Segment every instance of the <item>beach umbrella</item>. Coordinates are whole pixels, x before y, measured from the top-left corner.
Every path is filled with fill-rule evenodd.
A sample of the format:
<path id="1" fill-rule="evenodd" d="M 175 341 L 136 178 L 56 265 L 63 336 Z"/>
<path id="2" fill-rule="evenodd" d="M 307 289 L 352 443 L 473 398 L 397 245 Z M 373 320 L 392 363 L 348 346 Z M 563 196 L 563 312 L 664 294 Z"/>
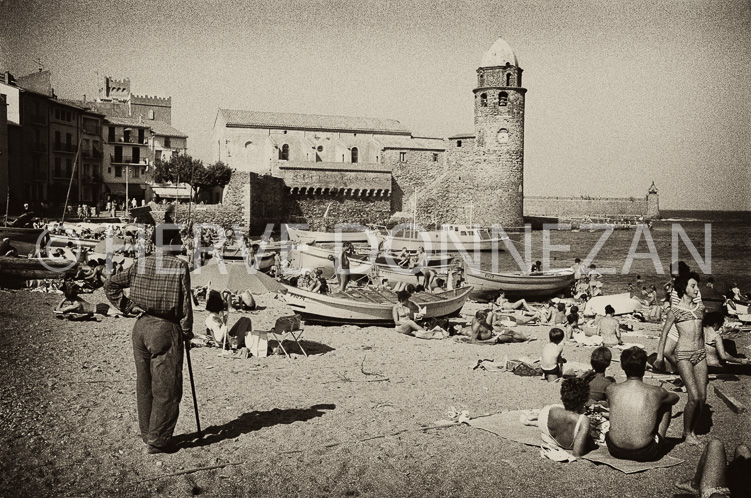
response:
<path id="1" fill-rule="evenodd" d="M 191 272 L 191 286 L 196 287 L 206 286 L 210 282 L 213 289 L 219 290 L 228 289 L 232 291 L 241 291 L 248 290 L 252 294 L 258 295 L 268 293 L 274 293 L 285 290 L 284 286 L 273 278 L 256 270 L 249 271 L 244 262 L 228 262 L 223 265 L 214 264 L 198 268 Z"/>

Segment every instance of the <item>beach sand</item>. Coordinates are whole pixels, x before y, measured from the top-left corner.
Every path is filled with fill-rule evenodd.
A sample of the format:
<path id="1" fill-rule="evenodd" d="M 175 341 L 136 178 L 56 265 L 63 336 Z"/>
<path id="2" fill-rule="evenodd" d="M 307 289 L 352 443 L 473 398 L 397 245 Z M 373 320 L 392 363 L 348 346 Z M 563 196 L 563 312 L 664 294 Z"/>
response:
<path id="1" fill-rule="evenodd" d="M 668 496 L 675 492 L 673 481 L 691 477 L 702 448 L 679 445 L 670 454 L 686 460 L 683 465 L 631 475 L 581 460 L 566 465 L 541 458 L 538 450 L 467 426 L 423 429 L 448 416 L 449 407 L 469 411 L 471 417 L 513 409 L 536 408 L 559 401 L 560 383 L 471 368 L 481 359 L 537 358 L 547 339 L 548 326 L 517 327 L 537 341 L 510 345 L 471 345 L 454 340 L 423 341 L 380 328 L 306 326 L 303 343 L 311 356 L 229 359 L 219 357 L 217 348 L 194 348 L 191 353 L 204 440 L 194 441 L 196 426 L 186 366 L 180 417 L 175 434 L 185 445 L 177 454 L 144 456 L 138 430 L 135 402 L 135 375 L 130 338 L 134 318 L 106 318 L 99 322 L 70 322 L 57 319 L 50 312 L 60 299 L 59 295 L 0 290 L 0 315 L 6 328 L 1 337 L 0 416 L 0 496 L 88 495 L 107 496 L 185 495 L 333 496 L 469 496 Z M 710 382 L 711 434 L 731 447 L 749 438 L 749 414 L 734 414 L 712 391 L 715 384 L 749 405 L 751 382 L 745 377 L 736 382 L 717 380 Z M 255 329 L 269 329 L 276 317 L 289 313 L 281 301 L 268 294 L 258 299 L 265 310 L 250 316 Z M 626 342 L 638 342 L 655 351 L 660 326 L 631 322 L 636 336 L 625 336 Z M 588 363 L 592 348 L 564 345 L 564 356 L 570 361 Z M 739 351 L 750 355 L 748 334 L 737 339 Z M 195 332 L 203 332 L 204 311 L 195 313 Z M 680 435 L 682 419 L 679 415 L 672 423 L 670 435 Z M 609 373 L 624 380 L 619 364 L 614 361 Z M 102 290 L 85 297 L 94 302 L 104 301 Z M 683 393 L 676 411 L 681 411 L 687 397 Z"/>

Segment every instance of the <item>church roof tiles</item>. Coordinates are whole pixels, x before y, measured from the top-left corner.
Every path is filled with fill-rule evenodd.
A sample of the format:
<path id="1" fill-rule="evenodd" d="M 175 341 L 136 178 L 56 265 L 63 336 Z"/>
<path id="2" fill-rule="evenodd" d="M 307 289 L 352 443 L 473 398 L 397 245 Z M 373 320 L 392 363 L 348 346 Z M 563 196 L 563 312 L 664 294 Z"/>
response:
<path id="1" fill-rule="evenodd" d="M 218 109 L 228 127 L 235 127 L 320 130 L 351 132 L 364 132 L 403 135 L 411 134 L 399 121 L 392 119 L 386 119 L 362 117 L 342 116 L 268 112 L 225 109 Z"/>

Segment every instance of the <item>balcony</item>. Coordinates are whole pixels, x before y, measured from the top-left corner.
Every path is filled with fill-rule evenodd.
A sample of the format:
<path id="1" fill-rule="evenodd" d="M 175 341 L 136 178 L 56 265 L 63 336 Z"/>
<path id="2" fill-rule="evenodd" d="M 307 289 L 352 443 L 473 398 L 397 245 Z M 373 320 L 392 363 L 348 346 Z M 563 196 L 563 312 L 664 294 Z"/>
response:
<path id="1" fill-rule="evenodd" d="M 127 156 L 117 157 L 112 153 L 110 156 L 110 162 L 113 164 L 125 164 L 136 165 L 147 166 L 150 164 L 146 158 L 139 158 L 134 161 L 132 157 Z"/>
<path id="2" fill-rule="evenodd" d="M 128 144 L 146 146 L 150 145 L 148 139 L 144 138 L 144 140 L 140 141 L 137 138 L 133 137 L 126 138 L 122 137 L 118 137 L 115 141 L 108 140 L 109 143 Z"/>
<path id="3" fill-rule="evenodd" d="M 77 150 L 77 146 L 73 144 L 61 143 L 55 143 L 53 146 L 53 150 L 56 152 L 62 152 L 75 153 Z"/>
<path id="4" fill-rule="evenodd" d="M 88 134 L 100 136 L 101 134 L 101 127 L 84 125 L 82 128 L 83 133 Z"/>

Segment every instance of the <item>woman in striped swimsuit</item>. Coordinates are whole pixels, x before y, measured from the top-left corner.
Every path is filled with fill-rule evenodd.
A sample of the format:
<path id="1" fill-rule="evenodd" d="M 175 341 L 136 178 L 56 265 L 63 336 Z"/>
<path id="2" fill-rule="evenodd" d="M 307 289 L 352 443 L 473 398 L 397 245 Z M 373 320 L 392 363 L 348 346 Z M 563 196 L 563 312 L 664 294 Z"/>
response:
<path id="1" fill-rule="evenodd" d="M 699 275 L 693 272 L 679 276 L 675 282 L 675 289 L 680 299 L 679 303 L 671 307 L 667 314 L 667 318 L 662 331 L 657 351 L 656 368 L 662 368 L 664 361 L 664 350 L 670 328 L 675 323 L 679 336 L 674 354 L 679 373 L 686 387 L 688 394 L 688 401 L 684 411 L 684 439 L 691 445 L 700 443 L 695 434 L 695 428 L 706 400 L 707 382 L 707 366 L 702 323 L 704 311 L 704 305 L 693 301 L 698 292 Z"/>

